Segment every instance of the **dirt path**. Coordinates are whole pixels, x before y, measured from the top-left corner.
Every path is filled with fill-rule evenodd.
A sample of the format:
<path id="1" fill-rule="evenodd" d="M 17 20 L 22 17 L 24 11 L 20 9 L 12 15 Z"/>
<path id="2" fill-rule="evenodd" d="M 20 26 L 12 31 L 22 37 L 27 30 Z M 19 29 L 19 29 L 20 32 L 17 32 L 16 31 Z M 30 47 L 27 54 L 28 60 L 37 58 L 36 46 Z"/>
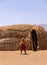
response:
<path id="1" fill-rule="evenodd" d="M 0 51 L 0 65 L 47 65 L 47 50 L 45 51 L 39 51 L 35 52 L 31 51 L 27 51 L 27 55 L 20 55 L 20 51 Z"/>

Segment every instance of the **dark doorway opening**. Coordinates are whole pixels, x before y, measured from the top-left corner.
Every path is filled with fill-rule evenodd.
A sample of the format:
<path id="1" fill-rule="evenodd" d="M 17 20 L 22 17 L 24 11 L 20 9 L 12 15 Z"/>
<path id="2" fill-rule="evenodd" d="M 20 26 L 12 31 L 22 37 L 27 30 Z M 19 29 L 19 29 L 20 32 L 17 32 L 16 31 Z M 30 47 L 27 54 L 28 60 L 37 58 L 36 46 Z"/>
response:
<path id="1" fill-rule="evenodd" d="M 31 31 L 32 39 L 32 45 L 33 51 L 37 51 L 37 34 L 35 30 L 33 30 Z"/>

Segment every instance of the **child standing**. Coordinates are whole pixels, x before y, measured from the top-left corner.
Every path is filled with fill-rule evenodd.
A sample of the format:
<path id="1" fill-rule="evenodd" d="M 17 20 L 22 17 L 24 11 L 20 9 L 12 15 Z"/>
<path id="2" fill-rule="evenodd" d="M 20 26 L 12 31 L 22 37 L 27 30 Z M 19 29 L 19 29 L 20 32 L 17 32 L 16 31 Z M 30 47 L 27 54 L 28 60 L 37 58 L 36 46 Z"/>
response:
<path id="1" fill-rule="evenodd" d="M 22 38 L 22 41 L 21 39 L 19 46 L 20 44 L 21 55 L 22 53 L 23 49 L 26 55 L 27 54 L 26 51 L 26 43 L 24 38 Z"/>

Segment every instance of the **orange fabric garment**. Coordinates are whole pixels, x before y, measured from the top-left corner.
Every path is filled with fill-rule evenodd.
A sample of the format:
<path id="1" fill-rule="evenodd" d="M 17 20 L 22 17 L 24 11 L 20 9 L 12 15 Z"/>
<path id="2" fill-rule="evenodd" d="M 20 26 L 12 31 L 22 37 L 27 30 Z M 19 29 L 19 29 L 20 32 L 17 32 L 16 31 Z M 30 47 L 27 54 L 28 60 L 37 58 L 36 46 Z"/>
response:
<path id="1" fill-rule="evenodd" d="M 22 46 L 24 45 L 26 50 L 29 50 L 29 46 L 27 45 L 25 41 L 21 41 L 19 45 Z"/>

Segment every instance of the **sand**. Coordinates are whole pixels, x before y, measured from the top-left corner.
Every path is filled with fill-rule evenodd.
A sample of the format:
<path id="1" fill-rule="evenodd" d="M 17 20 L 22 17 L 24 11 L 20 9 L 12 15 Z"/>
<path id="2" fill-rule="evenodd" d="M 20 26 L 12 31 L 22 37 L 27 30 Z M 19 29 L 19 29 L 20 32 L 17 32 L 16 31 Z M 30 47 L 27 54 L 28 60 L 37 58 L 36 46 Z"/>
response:
<path id="1" fill-rule="evenodd" d="M 38 52 L 31 51 L 27 51 L 27 55 L 20 55 L 20 51 L 0 51 L 0 65 L 47 65 L 47 50 L 43 50 L 45 51 L 36 51 Z M 24 53 L 24 52 L 23 51 L 23 53 Z"/>

